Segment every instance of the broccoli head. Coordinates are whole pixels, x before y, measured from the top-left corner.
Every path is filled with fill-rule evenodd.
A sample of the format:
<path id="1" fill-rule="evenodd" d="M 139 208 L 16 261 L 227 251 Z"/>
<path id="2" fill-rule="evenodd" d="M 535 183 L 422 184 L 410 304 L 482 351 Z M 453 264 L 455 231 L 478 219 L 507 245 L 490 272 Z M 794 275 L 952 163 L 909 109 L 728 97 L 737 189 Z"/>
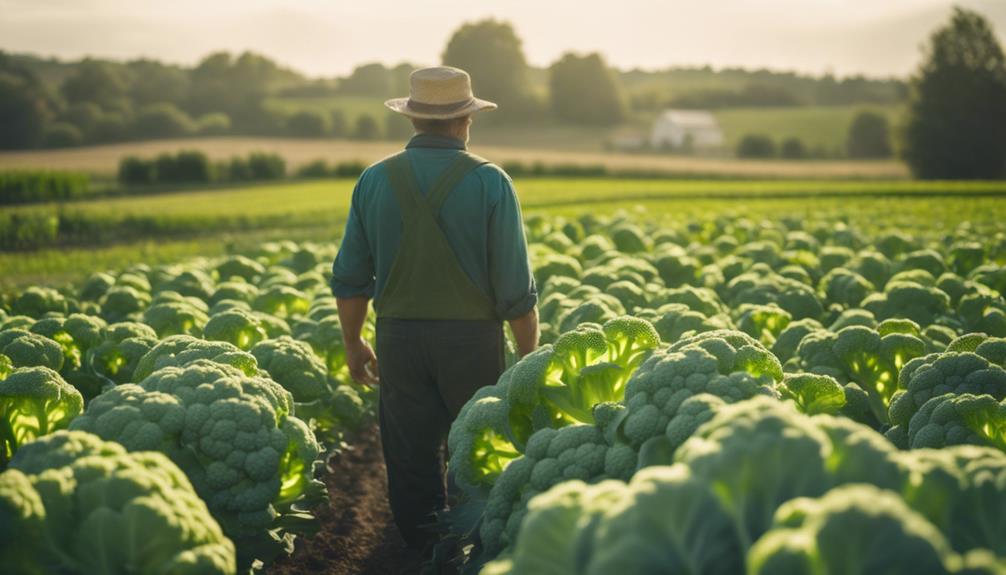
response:
<path id="1" fill-rule="evenodd" d="M 255 358 L 260 369 L 264 370 L 277 382 L 290 392 L 297 403 L 305 403 L 328 397 L 332 391 L 326 368 L 307 343 L 285 336 L 280 338 L 263 341 L 251 348 L 250 352 Z"/>
<path id="2" fill-rule="evenodd" d="M 635 451 L 624 445 L 610 445 L 605 441 L 603 431 L 596 426 L 580 424 L 557 429 L 542 429 L 531 436 L 523 457 L 518 458 L 509 463 L 498 477 L 489 494 L 479 532 L 487 555 L 493 557 L 514 542 L 525 514 L 528 501 L 533 497 L 562 482 L 575 479 L 588 482 L 595 482 L 602 479 L 628 479 L 635 472 L 637 460 Z"/>
<path id="3" fill-rule="evenodd" d="M 205 312 L 187 303 L 173 301 L 171 302 L 155 303 L 144 312 L 143 321 L 157 332 L 158 336 L 163 338 L 173 335 L 189 335 L 200 336 L 208 318 Z"/>
<path id="4" fill-rule="evenodd" d="M 223 341 L 230 343 L 242 350 L 248 351 L 257 344 L 267 339 L 268 335 L 258 318 L 251 313 L 240 309 L 230 309 L 215 314 L 210 317 L 203 328 L 203 337 L 208 340 Z"/>
<path id="5" fill-rule="evenodd" d="M 87 433 L 62 431 L 30 443 L 14 458 L 10 469 L 0 475 L 0 521 L 6 567 L 18 573 L 89 573 L 105 575 L 132 573 L 196 575 L 232 575 L 236 573 L 235 550 L 179 468 L 162 454 L 151 452 L 129 453 L 116 443 L 101 441 Z"/>
<path id="6" fill-rule="evenodd" d="M 989 395 L 981 395 L 949 393 L 929 399 L 912 417 L 908 426 L 908 447 L 913 449 L 922 448 L 940 448 L 952 445 L 972 444 L 990 446 L 1006 451 L 1006 405 Z"/>
<path id="7" fill-rule="evenodd" d="M 160 341 L 137 362 L 133 377 L 137 381 L 141 381 L 159 369 L 170 366 L 182 367 L 197 359 L 208 359 L 218 363 L 233 366 L 250 376 L 259 374 L 257 362 L 254 356 L 239 349 L 230 343 L 219 341 L 208 341 L 185 335 L 178 335 L 168 337 Z"/>
<path id="8" fill-rule="evenodd" d="M 100 299 L 101 313 L 102 317 L 108 322 L 136 321 L 142 317 L 142 312 L 152 303 L 149 293 L 139 290 L 134 287 L 125 285 L 117 285 L 110 288 Z"/>
<path id="9" fill-rule="evenodd" d="M 202 359 L 185 363 L 185 367 L 163 367 L 137 385 L 129 384 L 115 387 L 92 400 L 84 413 L 72 422 L 71 429 L 91 432 L 107 440 L 115 440 L 131 451 L 161 450 L 185 472 L 197 492 L 203 499 L 228 536 L 236 542 L 242 566 L 257 557 L 267 561 L 283 550 L 293 533 L 284 531 L 284 518 L 301 516 L 295 505 L 314 505 L 324 488 L 314 479 L 315 465 L 321 450 L 309 428 L 292 414 L 293 404 L 291 394 L 268 378 L 248 375 L 233 367 Z"/>
<path id="10" fill-rule="evenodd" d="M 80 393 L 56 372 L 46 367 L 26 367 L 16 369 L 6 376 L 0 375 L 0 469 L 4 468 L 20 446 L 36 438 L 64 428 L 83 411 L 84 400 Z"/>
<path id="11" fill-rule="evenodd" d="M 14 367 L 27 367 L 38 366 L 47 367 L 55 371 L 59 371 L 63 368 L 64 359 L 63 350 L 59 343 L 41 335 L 17 328 L 0 331 L 0 354 L 7 356 Z"/>
<path id="12" fill-rule="evenodd" d="M 510 462 L 521 455 L 511 436 L 508 419 L 510 411 L 506 396 L 509 377 L 513 374 L 511 370 L 504 374 L 496 385 L 480 388 L 462 408 L 451 427 L 448 437 L 449 466 L 458 485 L 466 492 L 474 496 L 487 496 L 496 480 Z"/>
<path id="13" fill-rule="evenodd" d="M 777 511 L 772 529 L 762 537 L 750 551 L 748 572 L 759 575 L 790 574 L 886 573 L 893 575 L 913 575 L 919 573 L 948 574 L 951 551 L 944 536 L 922 516 L 910 509 L 896 493 L 867 485 L 849 485 L 836 488 L 817 499 L 799 498 L 786 503 Z"/>
<path id="14" fill-rule="evenodd" d="M 38 319 L 50 312 L 65 314 L 69 311 L 69 304 L 66 298 L 56 290 L 48 287 L 33 286 L 26 289 L 18 295 L 11 306 L 11 310 L 14 315 L 23 315 Z"/>
<path id="15" fill-rule="evenodd" d="M 948 393 L 959 394 L 989 395 L 999 402 L 1006 397 L 1006 370 L 971 352 L 947 352 L 940 354 L 932 354 L 914 359 L 906 365 L 900 374 L 898 385 L 901 390 L 894 398 L 890 406 L 890 420 L 896 427 L 891 437 L 905 437 L 896 435 L 898 428 L 908 429 L 913 416 L 930 400 Z"/>

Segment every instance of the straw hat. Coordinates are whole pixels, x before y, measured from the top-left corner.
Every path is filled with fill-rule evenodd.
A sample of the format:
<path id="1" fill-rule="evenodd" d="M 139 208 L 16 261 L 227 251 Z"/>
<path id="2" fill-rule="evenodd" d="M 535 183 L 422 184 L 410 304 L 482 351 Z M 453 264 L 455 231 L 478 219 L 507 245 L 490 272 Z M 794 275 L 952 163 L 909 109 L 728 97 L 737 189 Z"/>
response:
<path id="1" fill-rule="evenodd" d="M 413 72 L 410 77 L 410 97 L 390 99 L 384 105 L 393 111 L 409 117 L 424 119 L 451 119 L 466 116 L 479 111 L 497 109 L 497 104 L 473 97 L 470 75 L 462 69 L 444 66 L 419 69 Z"/>

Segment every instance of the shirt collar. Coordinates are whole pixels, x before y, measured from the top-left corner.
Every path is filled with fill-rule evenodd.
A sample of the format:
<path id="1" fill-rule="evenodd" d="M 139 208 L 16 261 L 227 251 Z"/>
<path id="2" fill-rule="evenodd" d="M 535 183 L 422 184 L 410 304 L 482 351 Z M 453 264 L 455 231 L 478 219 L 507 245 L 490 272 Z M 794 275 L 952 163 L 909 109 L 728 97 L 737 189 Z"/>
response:
<path id="1" fill-rule="evenodd" d="M 464 141 L 453 137 L 429 134 L 417 134 L 411 138 L 405 149 L 416 148 L 425 148 L 448 149 L 463 150 L 467 149 Z"/>

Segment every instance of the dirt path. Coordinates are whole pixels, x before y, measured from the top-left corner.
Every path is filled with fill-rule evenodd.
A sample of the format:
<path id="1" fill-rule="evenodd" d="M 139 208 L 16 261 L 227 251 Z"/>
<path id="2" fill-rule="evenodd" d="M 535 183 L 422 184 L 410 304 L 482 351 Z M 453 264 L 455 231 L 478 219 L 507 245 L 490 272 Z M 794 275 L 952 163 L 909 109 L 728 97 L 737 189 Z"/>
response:
<path id="1" fill-rule="evenodd" d="M 387 502 L 385 470 L 377 428 L 365 432 L 355 439 L 353 448 L 333 457 L 326 477 L 331 503 L 317 512 L 323 529 L 311 539 L 299 539 L 293 556 L 276 564 L 268 570 L 270 574 L 293 575 L 392 575 L 419 573 L 419 559 L 406 550 L 393 524 Z"/>

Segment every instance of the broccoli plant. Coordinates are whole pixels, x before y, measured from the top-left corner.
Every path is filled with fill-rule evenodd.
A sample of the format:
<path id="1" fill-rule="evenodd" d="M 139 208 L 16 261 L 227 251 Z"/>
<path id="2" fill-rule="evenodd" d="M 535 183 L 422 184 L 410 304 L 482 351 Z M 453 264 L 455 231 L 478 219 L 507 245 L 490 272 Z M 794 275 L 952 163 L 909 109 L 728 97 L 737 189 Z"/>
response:
<path id="1" fill-rule="evenodd" d="M 85 399 L 89 400 L 100 392 L 103 382 L 102 378 L 95 375 L 88 367 L 86 361 L 88 352 L 102 341 L 102 335 L 106 324 L 101 318 L 82 314 L 72 314 L 66 317 L 46 318 L 38 321 L 31 327 L 31 331 L 45 336 L 58 343 L 63 348 L 64 360 L 60 372 L 67 381 L 80 390 Z"/>
<path id="2" fill-rule="evenodd" d="M 542 429 L 530 437 L 523 457 L 511 461 L 498 477 L 487 498 L 479 533 L 484 553 L 492 558 L 514 542 L 525 514 L 528 501 L 533 497 L 564 481 L 576 479 L 591 482 L 606 478 L 627 480 L 634 473 L 637 463 L 637 453 L 628 446 L 620 444 L 611 445 L 605 441 L 603 429 L 593 425 L 580 424 L 557 429 Z"/>
<path id="3" fill-rule="evenodd" d="M 717 402 L 708 400 L 697 401 L 685 406 L 689 399 L 702 395 L 713 396 L 728 404 L 762 394 L 775 395 L 774 386 L 782 377 L 782 370 L 777 359 L 755 340 L 746 334 L 730 331 L 715 331 L 701 334 L 678 342 L 665 350 L 658 350 L 637 370 L 627 384 L 624 402 L 626 409 L 616 414 L 610 425 L 616 435 L 631 446 L 646 450 L 654 449 L 648 443 L 664 444 L 663 449 L 668 450 L 680 444 L 706 419 Z"/>
<path id="4" fill-rule="evenodd" d="M 46 367 L 17 368 L 8 374 L 0 373 L 0 469 L 4 468 L 20 446 L 36 438 L 67 427 L 71 421 L 82 412 L 84 403 L 82 395 L 56 372 Z"/>
<path id="5" fill-rule="evenodd" d="M 808 415 L 825 414 L 836 414 L 846 403 L 846 397 L 845 390 L 832 376 L 824 375 L 803 373 L 786 374 L 777 389 L 783 399 L 793 401 L 801 412 Z"/>
<path id="6" fill-rule="evenodd" d="M 890 407 L 890 420 L 895 426 L 886 433 L 892 441 L 903 448 L 907 448 L 909 443 L 908 434 L 913 416 L 930 400 L 948 393 L 959 394 L 988 395 L 999 401 L 1006 399 L 1006 370 L 989 362 L 986 358 L 971 352 L 951 352 L 932 354 L 915 359 L 907 364 L 901 372 L 899 382 L 900 391 L 894 398 Z"/>
<path id="7" fill-rule="evenodd" d="M 173 335 L 190 335 L 199 336 L 208 319 L 205 311 L 186 303 L 178 301 L 169 301 L 152 305 L 143 313 L 143 322 L 153 328 L 157 333 L 159 337 L 167 337 Z"/>
<path id="8" fill-rule="evenodd" d="M 592 409 L 599 403 L 621 401 L 629 376 L 660 343 L 659 335 L 648 321 L 630 317 L 619 317 L 606 322 L 603 326 L 587 323 L 560 336 L 553 345 L 547 345 L 527 356 L 514 366 L 509 382 L 507 398 L 511 408 L 511 426 L 517 440 L 522 443 L 536 430 L 546 426 L 556 427 L 577 422 L 593 423 Z"/>
<path id="9" fill-rule="evenodd" d="M 260 320 L 250 312 L 239 309 L 229 309 L 210 316 L 203 329 L 203 337 L 208 340 L 223 341 L 230 343 L 242 350 L 248 351 L 257 344 L 267 339 L 268 335 Z"/>
<path id="10" fill-rule="evenodd" d="M 120 384 L 132 381 L 137 364 L 158 342 L 156 334 L 148 325 L 132 322 L 120 322 L 108 326 L 103 330 L 102 341 L 88 351 L 85 361 L 88 370 L 114 384 Z"/>
<path id="11" fill-rule="evenodd" d="M 195 575 L 233 575 L 237 572 L 234 544 L 229 541 L 179 468 L 161 453 L 130 453 L 114 442 L 105 442 L 87 433 L 61 431 L 27 444 L 12 461 L 11 468 L 0 474 L 0 531 L 6 569 L 13 573 L 86 573 L 100 575 L 135 573 Z"/>
<path id="12" fill-rule="evenodd" d="M 226 342 L 204 340 L 185 335 L 175 335 L 161 340 L 137 361 L 133 376 L 136 381 L 142 380 L 163 367 L 175 366 L 182 367 L 197 359 L 209 359 L 217 363 L 229 365 L 238 369 L 248 375 L 259 375 L 259 369 L 255 357 Z"/>
<path id="13" fill-rule="evenodd" d="M 17 328 L 13 328 L 0 331 L 0 353 L 8 357 L 14 367 L 25 367 L 38 366 L 47 367 L 55 371 L 59 371 L 63 368 L 64 358 L 63 350 L 59 343 L 41 335 Z"/>
<path id="14" fill-rule="evenodd" d="M 51 311 L 60 314 L 66 314 L 69 310 L 69 301 L 55 289 L 38 286 L 33 286 L 26 289 L 18 295 L 11 306 L 11 311 L 16 315 L 22 315 L 34 318 L 40 318 Z"/>
<path id="15" fill-rule="evenodd" d="M 504 373 L 496 385 L 480 388 L 462 408 L 451 427 L 448 437 L 449 466 L 459 487 L 473 497 L 485 497 L 507 465 L 522 454 L 511 432 L 509 418 L 510 407 L 507 398 L 507 394 L 513 369 Z"/>
<path id="16" fill-rule="evenodd" d="M 1006 405 L 989 395 L 980 395 L 947 393 L 930 399 L 911 417 L 908 428 L 908 446 L 913 449 L 922 448 L 940 448 L 952 445 L 970 444 L 977 445 L 985 445 L 1006 451 Z"/>
<path id="17" fill-rule="evenodd" d="M 893 332 L 882 334 L 864 326 L 850 326 L 836 332 L 824 331 L 812 332 L 803 338 L 797 350 L 798 366 L 807 372 L 832 376 L 844 384 L 856 384 L 851 390 L 864 392 L 873 426 L 889 423 L 888 409 L 898 388 L 899 373 L 906 364 L 925 353 L 925 343 L 917 337 L 904 333 Z"/>
<path id="18" fill-rule="evenodd" d="M 909 508 L 897 494 L 866 485 L 850 485 L 837 488 L 817 499 L 799 498 L 788 502 L 777 511 L 772 529 L 761 538 L 749 553 L 749 572 L 758 575 L 785 573 L 883 573 L 908 575 L 917 573 L 950 574 L 954 558 L 945 537 L 923 517 Z"/>
<path id="19" fill-rule="evenodd" d="M 267 562 L 290 547 L 294 535 L 310 529 L 313 518 L 306 512 L 324 496 L 324 486 L 314 478 L 320 447 L 306 424 L 292 416 L 293 402 L 290 393 L 269 378 L 248 375 L 231 366 L 201 359 L 185 363 L 185 367 L 163 367 L 137 384 L 115 386 L 90 402 L 85 412 L 71 423 L 71 429 L 91 432 L 107 440 L 115 440 L 131 451 L 162 451 L 184 471 L 226 533 L 237 545 L 241 565 L 248 565 L 255 557 Z"/>

